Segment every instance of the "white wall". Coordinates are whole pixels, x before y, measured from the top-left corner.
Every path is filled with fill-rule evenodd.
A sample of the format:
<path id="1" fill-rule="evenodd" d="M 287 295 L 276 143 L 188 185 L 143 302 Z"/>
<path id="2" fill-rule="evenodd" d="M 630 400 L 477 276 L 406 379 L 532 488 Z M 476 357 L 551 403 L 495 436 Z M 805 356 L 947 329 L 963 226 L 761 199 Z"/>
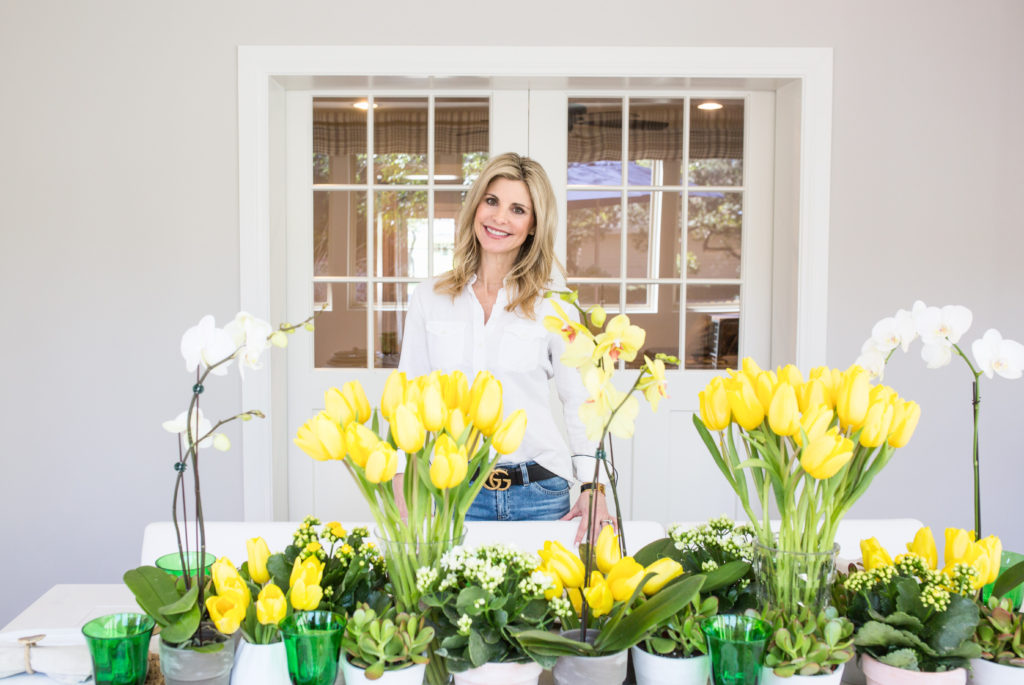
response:
<path id="1" fill-rule="evenodd" d="M 177 349 L 180 334 L 206 312 L 225 320 L 238 308 L 236 47 L 241 44 L 421 44 L 747 46 L 829 46 L 835 49 L 831 257 L 828 364 L 847 365 L 875 320 L 919 298 L 933 304 L 961 303 L 975 310 L 977 335 L 989 326 L 1024 341 L 1018 261 L 1024 242 L 1015 199 L 1024 184 L 1020 28 L 1024 23 L 1024 5 L 1014 0 L 967 3 L 931 0 L 839 2 L 738 0 L 727 3 L 642 0 L 627 5 L 605 0 L 559 3 L 531 0 L 497 6 L 468 1 L 363 3 L 257 0 L 156 5 L 125 0 L 7 0 L 0 4 L 0 348 L 2 359 L 0 482 L 0 626 L 55 582 L 114 582 L 137 561 L 144 522 L 169 518 L 173 440 L 159 425 L 184 409 L 190 385 Z M 971 525 L 969 377 L 961 366 L 928 372 L 914 356 L 893 361 L 887 381 L 924 406 L 924 418 L 912 445 L 902 451 L 853 513 L 858 516 L 914 516 L 940 528 Z M 1014 421 L 1024 402 L 1024 382 L 985 381 L 982 444 L 987 530 L 1001 533 L 1010 547 L 1024 549 L 1016 514 L 1022 455 Z M 241 454 L 207 454 L 203 469 L 207 515 L 221 520 L 242 518 Z M 239 384 L 233 376 L 209 384 L 207 411 L 219 415 L 239 408 Z"/>

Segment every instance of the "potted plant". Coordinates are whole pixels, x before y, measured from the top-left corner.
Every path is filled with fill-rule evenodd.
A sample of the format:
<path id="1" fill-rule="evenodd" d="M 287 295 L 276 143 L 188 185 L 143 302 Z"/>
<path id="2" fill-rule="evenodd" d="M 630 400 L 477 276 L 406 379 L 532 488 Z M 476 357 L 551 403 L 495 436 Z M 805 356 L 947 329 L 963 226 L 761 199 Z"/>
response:
<path id="1" fill-rule="evenodd" d="M 929 559 L 914 552 L 898 556 L 894 562 L 872 564 L 873 568 L 851 574 L 843 583 L 847 614 L 856 627 L 854 642 L 861 657 L 861 667 L 869 683 L 917 682 L 962 684 L 966 682 L 966 667 L 970 659 L 980 656 L 981 648 L 973 639 L 979 620 L 979 611 L 974 599 L 984 580 L 975 566 L 959 555 L 961 548 L 951 551 L 948 543 L 946 553 L 949 562 L 943 572 L 932 568 Z M 963 540 L 970 541 L 965 532 Z"/>
<path id="2" fill-rule="evenodd" d="M 441 647 L 436 653 L 443 657 L 457 684 L 496 683 L 536 683 L 542 669 L 528 648 L 515 639 L 518 633 L 527 630 L 547 631 L 554 625 L 557 615 L 571 611 L 568 602 L 560 597 L 554 574 L 540 570 L 540 559 L 503 544 L 490 544 L 471 549 L 456 547 L 442 558 L 439 567 L 422 567 L 417 574 L 417 583 L 425 590 L 421 600 L 428 609 L 428 617 L 437 630 Z M 555 660 L 539 658 L 549 665 Z"/>
<path id="3" fill-rule="evenodd" d="M 1024 615 L 1014 610 L 1012 598 L 993 596 L 981 607 L 981 618 L 973 638 L 982 650 L 980 656 L 971 660 L 972 680 L 976 685 L 992 685 L 1024 682 Z"/>
<path id="4" fill-rule="evenodd" d="M 248 587 L 228 560 L 214 564 L 212 578 L 206 567 L 205 534 L 199 472 L 200 450 L 211 445 L 220 450 L 230 449 L 229 437 L 217 430 L 232 421 L 264 417 L 260 410 L 246 410 L 212 424 L 203 414 L 200 401 L 210 376 L 225 375 L 231 363 L 237 359 L 239 371 L 261 368 L 261 356 L 271 345 L 285 347 L 288 335 L 301 327 L 312 328 L 312 316 L 297 325 L 282 324 L 278 329 L 242 311 L 225 328 L 216 328 L 214 317 L 207 315 L 183 335 L 180 346 L 187 370 L 196 374 L 188 409 L 173 420 L 164 422 L 163 428 L 176 435 L 178 446 L 172 502 L 172 516 L 177 534 L 180 577 L 150 565 L 126 571 L 124 581 L 142 608 L 160 627 L 161 668 L 168 683 L 228 683 L 235 645 L 227 636 L 237 631 L 252 600 Z M 191 485 L 185 481 L 190 472 Z"/>
<path id="5" fill-rule="evenodd" d="M 706 640 L 700 628 L 701 621 L 718 614 L 719 600 L 715 595 L 702 596 L 698 595 L 679 612 L 660 625 L 647 637 L 630 649 L 637 685 L 705 685 L 711 674 Z"/>
<path id="6" fill-rule="evenodd" d="M 358 685 L 378 681 L 395 685 L 420 685 L 424 679 L 425 666 L 428 660 L 427 649 L 435 635 L 433 628 L 426 625 L 425 617 L 413 613 L 397 612 L 394 605 L 390 605 L 380 614 L 364 602 L 349 615 L 342 640 L 343 658 L 342 667 L 346 685 Z"/>
<path id="7" fill-rule="evenodd" d="M 772 610 L 765 612 L 763 618 L 771 624 L 773 629 L 767 648 L 761 682 L 765 685 L 796 685 L 803 683 L 813 685 L 840 684 L 845 665 L 854 655 L 854 624 L 846 618 L 840 616 L 836 608 L 829 606 L 815 614 L 805 607 L 796 613 L 788 613 Z"/>

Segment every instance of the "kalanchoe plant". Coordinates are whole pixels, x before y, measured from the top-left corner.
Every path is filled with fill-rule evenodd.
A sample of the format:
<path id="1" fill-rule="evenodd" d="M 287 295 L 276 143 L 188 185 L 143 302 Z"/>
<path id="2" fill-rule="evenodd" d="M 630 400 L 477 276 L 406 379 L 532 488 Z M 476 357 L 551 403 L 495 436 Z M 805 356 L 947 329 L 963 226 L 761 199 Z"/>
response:
<path id="1" fill-rule="evenodd" d="M 1024 667 L 1024 614 L 1013 611 L 1013 600 L 1007 597 L 999 598 L 993 595 L 981 609 L 981 619 L 975 632 L 974 640 L 981 647 L 981 658 L 1007 666 Z"/>
<path id="2" fill-rule="evenodd" d="M 979 621 L 978 607 L 973 600 L 978 571 L 970 565 L 957 563 L 944 572 L 931 569 L 922 557 L 912 553 L 899 556 L 894 563 L 855 573 L 845 580 L 848 616 L 856 625 L 855 642 L 857 649 L 890 666 L 915 671 L 944 671 L 967 666 L 968 659 L 980 656 L 982 648 L 972 640 Z"/>
<path id="3" fill-rule="evenodd" d="M 708 573 L 736 560 L 750 565 L 752 558 L 752 546 L 754 539 L 754 528 L 748 524 L 738 524 L 726 516 L 721 516 L 695 527 L 686 528 L 679 524 L 669 526 L 668 533 L 673 551 L 666 549 L 663 553 L 679 561 L 687 573 Z M 715 590 L 713 594 L 719 599 L 719 610 L 738 612 L 756 606 L 753 569 L 748 566 L 747 572 L 735 582 Z"/>
<path id="4" fill-rule="evenodd" d="M 826 607 L 815 615 L 810 608 L 800 608 L 797 612 L 787 613 L 771 610 L 762 617 L 774 627 L 765 656 L 765 666 L 772 668 L 775 674 L 782 677 L 796 675 L 807 676 L 831 673 L 838 667 L 851 659 L 854 654 L 854 624 L 846 618 L 840 616 L 835 607 Z"/>
<path id="5" fill-rule="evenodd" d="M 707 654 L 707 644 L 706 639 L 700 628 L 701 622 L 718 614 L 719 600 L 716 596 L 696 597 L 678 613 L 670 618 L 651 635 L 640 643 L 647 653 L 674 658 L 687 658 Z"/>
<path id="6" fill-rule="evenodd" d="M 381 615 L 367 605 L 363 603 L 349 615 L 342 641 L 349 662 L 365 671 L 366 678 L 376 680 L 386 671 L 398 670 L 414 664 L 424 664 L 428 662 L 427 647 L 434 638 L 434 629 L 426 625 L 425 618 L 414 613 L 397 612 L 392 605 Z"/>

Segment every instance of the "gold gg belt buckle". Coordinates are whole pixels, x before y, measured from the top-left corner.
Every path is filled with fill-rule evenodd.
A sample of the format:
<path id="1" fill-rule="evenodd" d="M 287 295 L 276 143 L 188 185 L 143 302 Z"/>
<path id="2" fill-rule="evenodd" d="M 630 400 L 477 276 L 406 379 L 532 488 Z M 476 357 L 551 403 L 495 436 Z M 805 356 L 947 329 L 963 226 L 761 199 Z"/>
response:
<path id="1" fill-rule="evenodd" d="M 512 483 L 512 480 L 507 470 L 499 468 L 491 471 L 488 476 L 483 485 L 485 489 L 493 491 L 503 491 L 509 489 Z"/>

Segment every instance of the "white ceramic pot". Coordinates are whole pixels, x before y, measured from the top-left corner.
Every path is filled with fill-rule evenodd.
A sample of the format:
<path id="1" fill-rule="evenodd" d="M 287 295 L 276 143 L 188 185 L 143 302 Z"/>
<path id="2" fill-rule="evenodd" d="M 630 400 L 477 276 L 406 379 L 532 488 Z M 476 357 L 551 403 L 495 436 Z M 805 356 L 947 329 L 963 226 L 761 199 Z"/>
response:
<path id="1" fill-rule="evenodd" d="M 340 665 L 345 685 L 371 685 L 375 683 L 381 685 L 419 685 L 423 683 L 426 664 L 414 664 L 402 669 L 397 670 L 385 671 L 379 679 L 371 680 L 366 677 L 364 669 L 351 664 L 346 657 L 341 659 Z"/>
<path id="2" fill-rule="evenodd" d="M 251 644 L 243 638 L 239 644 L 235 656 L 234 665 L 231 672 L 231 685 L 291 685 L 287 665 L 287 656 L 283 640 L 269 645 Z"/>
<path id="3" fill-rule="evenodd" d="M 487 663 L 482 666 L 453 674 L 455 685 L 537 685 L 542 669 L 540 665 L 534 662 L 527 663 Z"/>
<path id="4" fill-rule="evenodd" d="M 553 669 L 554 685 L 622 685 L 627 675 L 628 650 L 624 650 L 611 655 L 587 657 L 583 656 L 560 656 Z M 579 641 L 581 630 L 562 631 L 562 636 Z M 588 642 L 592 642 L 598 631 L 588 630 Z"/>
<path id="5" fill-rule="evenodd" d="M 970 661 L 972 671 L 967 681 L 975 685 L 1024 685 L 1024 668 L 999 664 L 995 662 L 977 658 Z"/>
<path id="6" fill-rule="evenodd" d="M 796 675 L 788 677 L 782 677 L 775 675 L 772 669 L 764 666 L 759 682 L 760 685 L 840 685 L 842 679 L 846 664 L 842 664 L 836 670 L 829 674 L 824 674 L 808 676 Z"/>
<path id="7" fill-rule="evenodd" d="M 704 655 L 687 658 L 678 658 L 662 656 L 649 653 L 637 645 L 630 649 L 637 685 L 706 685 L 710 676 L 710 657 Z"/>
<path id="8" fill-rule="evenodd" d="M 223 649 L 213 652 L 200 652 L 188 649 L 180 649 L 166 644 L 163 640 L 159 640 L 160 667 L 167 685 L 229 685 L 235 650 L 235 640 L 229 639 L 223 643 Z"/>
<path id="9" fill-rule="evenodd" d="M 860 666 L 865 676 L 867 685 L 966 685 L 967 671 L 963 668 L 942 672 L 923 672 L 906 670 L 890 666 L 877 661 L 867 654 L 861 656 Z"/>

